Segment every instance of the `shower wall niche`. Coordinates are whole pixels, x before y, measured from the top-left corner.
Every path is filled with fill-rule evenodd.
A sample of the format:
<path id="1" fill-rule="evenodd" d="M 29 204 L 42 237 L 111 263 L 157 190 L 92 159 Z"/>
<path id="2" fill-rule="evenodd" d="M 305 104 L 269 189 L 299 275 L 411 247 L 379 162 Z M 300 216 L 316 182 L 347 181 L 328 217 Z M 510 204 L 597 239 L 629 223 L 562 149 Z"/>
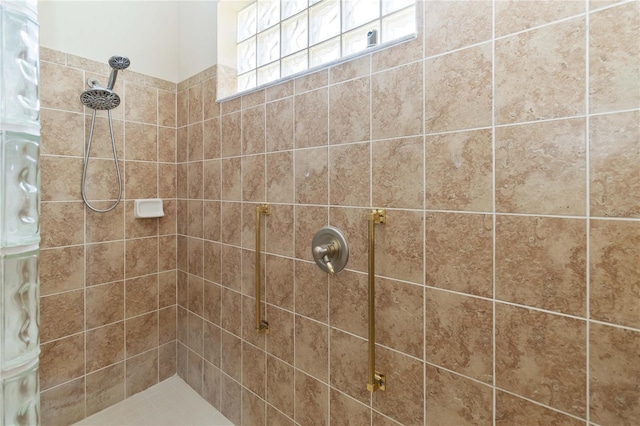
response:
<path id="1" fill-rule="evenodd" d="M 38 83 L 39 79 L 38 23 L 35 1 L 0 1 L 0 127 L 0 322 L 0 425 L 39 425 L 39 389 L 38 376 L 39 354 L 39 289 L 38 272 L 39 250 L 39 154 L 40 136 Z"/>

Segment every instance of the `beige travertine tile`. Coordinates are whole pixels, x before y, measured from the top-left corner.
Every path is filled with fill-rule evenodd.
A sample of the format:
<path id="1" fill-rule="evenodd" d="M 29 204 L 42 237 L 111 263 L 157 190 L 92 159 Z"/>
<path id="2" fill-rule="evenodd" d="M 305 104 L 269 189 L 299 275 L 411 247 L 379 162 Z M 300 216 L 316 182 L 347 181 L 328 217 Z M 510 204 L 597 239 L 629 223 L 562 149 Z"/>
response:
<path id="1" fill-rule="evenodd" d="M 235 380 L 240 380 L 241 376 L 241 370 L 242 364 L 238 361 L 241 359 L 242 351 L 242 343 L 241 339 L 223 330 L 222 332 L 221 345 L 221 370 Z"/>
<path id="2" fill-rule="evenodd" d="M 203 364 L 203 378 L 202 397 L 216 409 L 220 409 L 220 369 L 205 361 Z"/>
<path id="3" fill-rule="evenodd" d="M 221 245 L 218 243 L 213 243 L 205 240 L 204 245 L 204 267 L 203 274 L 205 279 L 219 283 L 221 280 Z"/>
<path id="4" fill-rule="evenodd" d="M 221 345 L 221 329 L 217 326 L 208 321 L 203 321 L 203 358 L 217 367 L 220 367 L 220 359 L 221 355 L 220 351 Z"/>
<path id="5" fill-rule="evenodd" d="M 159 308 L 161 309 L 168 306 L 176 304 L 176 293 L 177 289 L 176 284 L 177 274 L 175 270 L 171 271 L 163 272 L 158 275 L 159 295 Z"/>
<path id="6" fill-rule="evenodd" d="M 592 216 L 640 217 L 640 113 L 637 111 L 625 113 L 597 116 L 590 118 L 590 190 L 591 212 Z"/>
<path id="7" fill-rule="evenodd" d="M 292 256 L 294 249 L 293 245 L 294 229 L 294 208 L 290 205 L 271 205 L 271 215 L 266 217 L 265 223 L 266 233 L 265 250 L 270 253 L 286 256 Z M 255 248 L 255 241 L 252 247 Z"/>
<path id="8" fill-rule="evenodd" d="M 266 149 L 268 152 L 285 150 L 294 148 L 293 135 L 294 130 L 293 111 L 293 107 L 294 101 L 292 97 L 284 99 L 266 104 Z"/>
<path id="9" fill-rule="evenodd" d="M 337 426 L 347 426 L 351 424 L 371 424 L 371 411 L 369 407 L 349 397 L 344 394 L 333 389 L 330 390 L 330 424 Z"/>
<path id="10" fill-rule="evenodd" d="M 170 342 L 176 339 L 176 328 L 177 310 L 175 306 L 159 310 L 158 314 L 159 342 L 160 345 Z"/>
<path id="11" fill-rule="evenodd" d="M 44 202 L 39 204 L 40 210 L 39 215 L 41 248 L 55 247 L 80 244 L 83 242 L 84 218 L 84 204 L 79 202 L 66 203 L 54 202 L 56 203 Z M 56 270 L 49 270 L 44 272 L 56 274 Z"/>
<path id="12" fill-rule="evenodd" d="M 265 400 L 250 391 L 249 392 L 245 386 L 242 391 L 242 421 L 253 425 L 264 425 L 266 420 L 266 405 Z"/>
<path id="13" fill-rule="evenodd" d="M 496 425 L 526 424 L 535 421 L 541 424 L 557 426 L 565 425 L 574 426 L 583 425 L 583 422 L 547 408 L 533 403 L 502 391 L 496 391 Z"/>
<path id="14" fill-rule="evenodd" d="M 176 260 L 177 239 L 175 235 L 168 235 L 159 237 L 158 242 L 158 271 L 162 272 L 175 269 L 177 265 Z"/>
<path id="15" fill-rule="evenodd" d="M 335 276 L 329 276 L 330 310 L 330 325 L 339 329 L 360 336 L 358 337 L 367 338 L 368 310 L 368 286 L 367 275 L 345 270 Z M 320 273 L 325 274 L 314 264 L 311 265 Z M 321 285 L 326 286 L 326 280 L 323 280 Z M 382 323 L 377 328 L 378 330 L 382 328 Z M 309 298 L 309 295 L 304 295 L 305 298 Z M 326 319 L 326 310 L 323 315 Z M 379 278 L 376 283 L 381 283 Z M 378 319 L 383 316 L 377 316 Z M 375 288 L 379 289 L 380 285 Z"/>
<path id="16" fill-rule="evenodd" d="M 177 373 L 182 379 L 186 381 L 187 377 L 187 372 L 188 364 L 187 360 L 188 354 L 188 348 L 182 344 L 179 339 L 177 346 L 176 357 L 176 365 Z"/>
<path id="17" fill-rule="evenodd" d="M 83 112 L 83 106 L 79 99 L 80 94 L 86 89 L 84 84 L 83 75 L 83 71 L 81 70 L 43 61 L 40 65 L 40 98 L 42 102 L 42 107 L 68 111 Z"/>
<path id="18" fill-rule="evenodd" d="M 221 112 L 224 116 L 224 114 L 228 114 L 234 112 L 240 111 L 242 107 L 241 97 L 237 97 L 233 99 L 231 99 L 226 101 L 221 104 Z"/>
<path id="19" fill-rule="evenodd" d="M 111 138 L 111 133 L 109 128 L 108 119 L 104 117 L 97 116 L 95 120 L 91 147 L 90 158 L 105 158 L 113 161 L 113 144 Z M 125 128 L 125 122 L 118 119 L 112 119 L 112 123 L 113 135 L 116 146 L 117 159 L 125 159 L 125 149 L 124 142 L 125 136 L 124 132 Z M 91 127 L 91 116 L 85 113 L 84 126 L 84 140 L 83 148 L 88 143 Z"/>
<path id="20" fill-rule="evenodd" d="M 188 129 L 185 125 L 185 127 L 181 127 L 176 130 L 176 152 L 177 162 L 188 162 Z"/>
<path id="21" fill-rule="evenodd" d="M 295 148 L 303 148 L 324 145 L 328 144 L 328 90 L 324 88 L 295 96 L 294 103 L 295 118 L 294 123 Z"/>
<path id="22" fill-rule="evenodd" d="M 295 424 L 293 420 L 282 413 L 267 403 L 267 416 L 266 421 L 268 426 L 294 426 Z"/>
<path id="23" fill-rule="evenodd" d="M 130 240 L 126 241 L 126 277 L 129 278 L 158 272 L 158 258 L 157 254 L 158 244 L 158 238 L 155 237 Z"/>
<path id="24" fill-rule="evenodd" d="M 580 115 L 585 113 L 585 18 L 582 17 L 516 35 L 495 42 L 495 98 L 496 124 L 503 124 Z"/>
<path id="25" fill-rule="evenodd" d="M 296 205 L 294 214 L 295 220 L 295 257 L 299 259 L 313 261 L 313 257 L 311 252 L 310 243 L 318 229 L 324 226 L 328 225 L 328 214 L 329 212 L 327 207 L 301 206 Z"/>
<path id="26" fill-rule="evenodd" d="M 492 134 L 490 129 L 426 136 L 425 141 L 425 204 L 427 209 L 478 211 L 491 211 L 493 207 L 492 156 Z"/>
<path id="27" fill-rule="evenodd" d="M 496 385 L 501 388 L 577 416 L 584 417 L 586 408 L 586 325 L 584 321 L 497 303 L 495 315 Z"/>
<path id="28" fill-rule="evenodd" d="M 393 386 L 394 392 L 375 392 L 372 397 L 372 407 L 377 410 L 403 424 L 424 424 L 424 390 L 423 386 L 424 374 L 424 366 L 422 362 L 402 354 L 379 346 L 376 351 L 376 368 L 386 376 L 389 386 Z M 365 387 L 366 379 L 361 386 Z"/>
<path id="29" fill-rule="evenodd" d="M 241 201 L 242 183 L 241 174 L 242 170 L 241 163 L 241 158 L 236 158 L 222 159 L 222 178 L 221 199 L 226 200 Z"/>
<path id="30" fill-rule="evenodd" d="M 324 69 L 326 70 L 321 70 L 312 74 L 302 76 L 294 80 L 295 90 L 296 94 L 317 89 L 328 85 L 328 70 Z"/>
<path id="31" fill-rule="evenodd" d="M 329 343 L 329 330 L 328 326 L 304 318 L 296 315 L 295 320 L 295 367 L 303 371 L 324 382 L 328 381 Z"/>
<path id="32" fill-rule="evenodd" d="M 295 375 L 295 420 L 300 424 L 313 424 L 324 425 L 328 424 L 329 411 L 328 402 L 329 387 L 316 379 L 301 372 L 297 371 Z"/>
<path id="33" fill-rule="evenodd" d="M 286 97 L 294 95 L 294 80 L 288 80 L 290 81 L 283 82 L 274 86 L 268 87 L 265 90 L 265 101 L 268 102 L 280 99 Z"/>
<path id="34" fill-rule="evenodd" d="M 162 381 L 176 375 L 176 342 L 174 341 L 159 347 L 159 364 L 158 368 L 159 380 Z"/>
<path id="35" fill-rule="evenodd" d="M 241 317 L 238 313 L 242 312 L 242 297 L 241 293 L 223 287 L 221 290 L 221 322 L 220 322 L 222 329 L 234 334 L 241 337 L 242 331 Z"/>
<path id="36" fill-rule="evenodd" d="M 84 325 L 84 290 L 77 290 L 43 297 L 40 298 L 40 342 L 46 342 L 83 331 Z"/>
<path id="37" fill-rule="evenodd" d="M 131 160 L 156 161 L 158 157 L 157 126 L 153 125 L 138 123 L 134 123 L 127 121 L 125 124 L 125 159 Z"/>
<path id="38" fill-rule="evenodd" d="M 462 214 L 448 213 L 426 213 L 426 225 L 425 248 L 426 254 L 425 279 L 427 285 L 480 296 L 491 297 L 493 293 L 493 218 L 489 215 Z"/>
<path id="39" fill-rule="evenodd" d="M 204 170 L 203 169 L 203 161 L 197 161 L 188 163 L 188 172 L 189 180 L 188 178 L 187 188 L 188 198 L 193 199 L 202 199 L 203 197 L 204 186 L 203 177 Z"/>
<path id="40" fill-rule="evenodd" d="M 425 3 L 425 55 L 429 56 L 450 51 L 456 49 L 489 40 L 492 36 L 492 18 L 493 10 L 491 1 L 431 1 Z"/>
<path id="41" fill-rule="evenodd" d="M 203 161 L 203 195 L 204 199 L 215 200 L 221 200 L 221 170 L 222 164 L 220 159 L 215 160 Z"/>
<path id="42" fill-rule="evenodd" d="M 203 122 L 203 131 L 204 159 L 213 159 L 220 158 L 221 143 L 220 130 L 220 117 L 215 117 L 217 118 L 210 119 Z"/>
<path id="43" fill-rule="evenodd" d="M 266 198 L 268 202 L 289 203 L 293 202 L 293 151 L 288 151 L 279 153 L 267 154 L 266 159 Z"/>
<path id="44" fill-rule="evenodd" d="M 158 351 L 152 350 L 132 358 L 127 359 L 125 363 L 126 375 L 126 396 L 129 397 L 150 387 L 157 383 L 158 369 Z"/>
<path id="45" fill-rule="evenodd" d="M 423 98 L 423 63 L 419 62 L 372 75 L 371 81 L 372 125 L 372 139 L 379 139 L 415 135 L 423 132 L 423 124 L 422 126 L 424 103 Z"/>
<path id="46" fill-rule="evenodd" d="M 586 12 L 584 2 L 571 0 L 567 1 L 522 1 L 510 0 L 497 2 L 495 10 L 496 17 L 496 36 L 502 36 L 516 32 L 525 30 L 579 14 Z"/>
<path id="47" fill-rule="evenodd" d="M 221 213 L 222 223 L 226 224 L 221 228 L 221 242 L 228 244 L 232 244 L 237 246 L 241 246 L 242 230 L 239 221 L 233 219 L 241 218 L 242 207 L 244 206 L 240 203 L 223 202 L 221 205 Z"/>
<path id="48" fill-rule="evenodd" d="M 427 289 L 425 307 L 426 317 L 425 333 L 426 355 L 426 361 L 438 365 L 483 382 L 491 384 L 493 379 L 493 340 L 492 336 L 493 320 L 493 310 L 491 301 L 484 300 L 437 290 Z"/>
<path id="49" fill-rule="evenodd" d="M 124 283 L 122 281 L 113 283 L 89 287 L 86 290 L 86 328 L 90 329 L 115 322 L 124 319 Z"/>
<path id="50" fill-rule="evenodd" d="M 126 332 L 125 340 L 126 348 L 126 354 L 127 358 L 141 353 L 154 348 L 158 346 L 158 316 L 156 311 L 150 313 L 125 320 Z"/>
<path id="51" fill-rule="evenodd" d="M 423 241 L 424 235 L 423 212 L 394 210 L 387 212 L 386 224 L 376 225 L 375 237 L 376 241 L 376 274 L 388 277 L 419 283 L 424 283 L 423 258 L 424 245 Z"/>
<path id="52" fill-rule="evenodd" d="M 294 417 L 294 368 L 290 365 L 268 355 L 267 360 L 267 402 L 272 405 L 285 414 L 290 417 Z"/>
<path id="53" fill-rule="evenodd" d="M 126 318 L 136 316 L 153 311 L 158 309 L 158 275 L 154 274 L 132 279 L 125 280 L 125 298 L 126 302 L 125 311 Z"/>
<path id="54" fill-rule="evenodd" d="M 590 0 L 589 3 L 589 10 L 592 11 L 596 9 L 613 5 L 617 3 L 623 2 L 625 0 Z"/>
<path id="55" fill-rule="evenodd" d="M 256 106 L 260 104 L 265 104 L 265 89 L 260 89 L 262 90 L 253 91 L 245 95 L 241 96 L 241 106 L 243 110 L 245 110 Z"/>
<path id="56" fill-rule="evenodd" d="M 329 90 L 329 142 L 333 144 L 366 141 L 370 139 L 370 121 L 371 117 L 370 104 L 370 77 L 364 77 L 359 79 L 349 81 L 331 86 Z"/>
<path id="57" fill-rule="evenodd" d="M 101 369 L 107 366 L 124 360 L 125 348 L 125 342 L 124 321 L 119 322 L 91 330 L 86 332 L 86 371 L 90 372 Z"/>
<path id="58" fill-rule="evenodd" d="M 158 113 L 158 125 L 172 127 L 176 127 L 176 93 L 171 92 L 163 90 L 158 90 Z"/>
<path id="59" fill-rule="evenodd" d="M 42 108 L 40 111 L 41 135 L 41 154 L 48 155 L 84 156 L 84 115 L 75 113 Z"/>
<path id="60" fill-rule="evenodd" d="M 221 256 L 221 275 L 220 282 L 223 286 L 237 290 L 241 289 L 241 278 L 239 273 L 241 261 L 241 248 L 233 247 L 226 245 L 222 245 Z"/>
<path id="61" fill-rule="evenodd" d="M 204 272 L 204 244 L 203 240 L 198 239 L 194 238 L 188 238 L 188 270 L 189 274 L 196 275 L 199 277 L 202 277 Z"/>
<path id="62" fill-rule="evenodd" d="M 39 47 L 40 60 L 43 61 L 52 62 L 57 64 L 66 65 L 67 57 L 66 53 L 56 50 L 42 46 Z"/>
<path id="63" fill-rule="evenodd" d="M 189 377 L 193 373 L 192 358 L 191 360 L 192 354 L 196 355 L 195 361 L 202 356 L 204 348 L 203 336 L 204 330 L 204 320 L 199 316 L 189 311 L 187 313 L 187 329 L 186 327 L 187 335 L 186 342 L 189 349 L 188 371 L 188 380 L 191 380 Z M 198 380 L 192 380 L 193 383 L 198 383 Z"/>
<path id="64" fill-rule="evenodd" d="M 444 370 L 426 364 L 426 424 L 440 425 L 459 424 L 491 425 L 493 416 L 492 401 L 493 397 L 491 387 Z"/>
<path id="65" fill-rule="evenodd" d="M 158 234 L 161 235 L 176 234 L 177 230 L 177 206 L 178 202 L 174 199 L 163 199 L 163 206 L 164 216 L 158 219 Z M 175 252 L 174 255 L 175 258 Z"/>
<path id="66" fill-rule="evenodd" d="M 424 200 L 424 192 L 422 183 L 424 172 L 423 149 L 424 145 L 421 137 L 381 141 L 377 141 L 372 144 L 372 162 L 371 169 L 372 177 L 373 205 L 378 207 L 411 208 L 422 209 Z"/>
<path id="67" fill-rule="evenodd" d="M 202 121 L 198 123 L 192 124 L 187 127 L 188 148 L 188 157 L 189 161 L 203 160 L 203 154 L 204 156 L 203 125 Z"/>
<path id="68" fill-rule="evenodd" d="M 108 243 L 90 244 L 86 245 L 86 261 L 85 265 L 86 281 L 87 286 L 116 281 L 124 278 L 124 259 L 125 251 L 123 242 L 112 242 Z"/>
<path id="69" fill-rule="evenodd" d="M 235 112 L 227 115 L 223 115 L 221 119 L 221 153 L 222 157 L 236 156 L 241 154 L 241 112 Z"/>
<path id="70" fill-rule="evenodd" d="M 203 286 L 203 318 L 211 322 L 216 325 L 220 326 L 221 304 L 221 289 L 220 285 L 205 280 Z"/>
<path id="71" fill-rule="evenodd" d="M 366 76 L 370 73 L 370 64 L 371 58 L 367 55 L 336 65 L 329 69 L 329 83 L 333 84 Z"/>
<path id="72" fill-rule="evenodd" d="M 85 379 L 83 377 L 78 379 L 64 384 L 48 391 L 41 392 L 41 421 L 45 424 L 73 424 L 85 417 L 85 404 L 84 400 L 85 384 Z"/>
<path id="73" fill-rule="evenodd" d="M 640 60 L 640 47 L 637 42 L 637 35 L 640 30 L 640 5 L 635 1 L 591 14 L 589 24 L 589 108 L 592 113 L 635 108 L 640 107 L 640 68 L 637 64 Z"/>
<path id="74" fill-rule="evenodd" d="M 266 317 L 270 323 L 276 325 L 270 329 L 269 338 L 267 341 L 267 352 L 271 355 L 292 365 L 294 364 L 294 314 L 267 304 L 266 309 Z"/>
<path id="75" fill-rule="evenodd" d="M 516 303 L 583 317 L 586 317 L 586 220 L 534 217 L 498 216 L 496 222 L 496 298 Z"/>
<path id="76" fill-rule="evenodd" d="M 348 269 L 364 272 L 367 271 L 368 242 L 367 237 L 368 230 L 367 226 L 366 215 L 370 209 L 331 207 L 330 212 L 330 225 L 338 228 L 343 232 L 348 242 L 350 250 L 349 261 L 347 265 Z M 309 260 L 313 260 L 310 254 L 309 255 Z M 313 234 L 309 237 L 312 238 Z"/>
<path id="77" fill-rule="evenodd" d="M 203 202 L 198 200 L 189 200 L 187 206 L 188 216 L 187 235 L 192 237 L 201 238 L 203 237 Z"/>
<path id="78" fill-rule="evenodd" d="M 590 312 L 591 318 L 631 327 L 640 328 L 640 295 L 637 291 L 637 287 L 640 280 L 640 270 L 638 266 L 640 257 L 640 222 L 592 220 L 590 224 Z"/>
<path id="79" fill-rule="evenodd" d="M 41 296 L 84 287 L 84 246 L 75 246 L 56 249 L 45 249 L 40 251 L 40 292 Z"/>
<path id="80" fill-rule="evenodd" d="M 518 213 L 580 215 L 585 214 L 586 180 L 586 141 L 584 119 L 572 119 L 498 128 L 495 135 L 496 165 L 496 210 L 501 212 Z"/>
<path id="81" fill-rule="evenodd" d="M 265 155 L 252 155 L 242 157 L 242 197 L 243 201 L 261 202 L 265 200 Z"/>
<path id="82" fill-rule="evenodd" d="M 67 65 L 70 67 L 77 68 L 96 73 L 103 75 L 107 75 L 110 72 L 108 64 L 104 62 L 100 62 L 89 59 L 71 54 L 67 54 Z M 114 90 L 122 90 L 122 85 L 116 85 Z"/>
<path id="83" fill-rule="evenodd" d="M 365 404 L 369 404 L 370 398 L 370 393 L 366 390 L 367 372 L 367 341 L 342 332 L 333 328 L 330 331 L 331 346 L 330 357 L 330 375 L 332 388 L 334 388 Z"/>
<path id="84" fill-rule="evenodd" d="M 322 322 L 327 322 L 327 308 L 328 304 L 326 287 L 328 282 L 326 274 L 316 267 L 315 263 L 311 263 L 295 261 L 295 305 L 297 313 Z"/>
<path id="85" fill-rule="evenodd" d="M 221 240 L 221 202 L 216 202 L 204 201 L 204 212 L 203 235 L 206 240 L 219 241 Z"/>
<path id="86" fill-rule="evenodd" d="M 263 398 L 265 397 L 266 383 L 266 357 L 264 351 L 261 350 L 251 345 L 244 343 L 242 349 L 243 386 L 254 393 Z"/>
<path id="87" fill-rule="evenodd" d="M 197 84 L 188 88 L 188 123 L 191 124 L 203 121 L 203 84 Z"/>
<path id="88" fill-rule="evenodd" d="M 188 163 L 180 163 L 182 164 L 177 164 L 176 169 L 176 194 L 177 198 L 184 198 L 182 199 L 188 198 Z"/>
<path id="89" fill-rule="evenodd" d="M 173 164 L 158 163 L 158 197 L 166 199 L 171 198 L 176 198 L 177 174 L 177 166 Z"/>
<path id="90" fill-rule="evenodd" d="M 95 207 L 105 209 L 113 205 L 119 194 L 121 182 L 123 190 L 122 197 L 125 198 L 124 189 L 124 183 L 118 180 L 117 171 L 113 159 L 92 159 L 88 164 L 87 168 L 85 186 L 86 190 L 85 192 L 86 198 L 96 205 Z M 122 178 L 124 171 L 123 163 L 119 161 L 119 166 Z M 115 200 L 109 203 L 96 203 L 95 200 Z"/>
<path id="91" fill-rule="evenodd" d="M 640 374 L 640 369 L 637 360 L 640 349 L 640 332 L 621 329 L 599 324 L 591 324 L 590 333 L 590 412 L 592 421 L 602 424 L 632 424 L 640 415 L 640 393 L 637 379 Z"/>
<path id="92" fill-rule="evenodd" d="M 158 218 L 145 218 L 144 220 L 135 218 L 135 205 L 133 200 L 128 200 L 124 202 L 125 218 L 125 238 L 128 239 L 156 236 L 158 235 Z"/>
<path id="93" fill-rule="evenodd" d="M 423 287 L 380 278 L 376 283 L 376 309 L 379 314 L 376 318 L 376 341 L 380 344 L 421 359 L 423 354 L 423 343 L 422 339 L 424 320 Z M 364 302 L 361 306 L 368 306 Z"/>
<path id="94" fill-rule="evenodd" d="M 188 365 L 187 366 L 187 378 L 186 382 L 190 387 L 200 394 L 202 391 L 203 363 L 203 359 L 196 353 L 189 350 L 187 358 Z"/>
<path id="95" fill-rule="evenodd" d="M 61 157 L 53 157 L 44 155 L 40 157 L 42 190 L 41 197 L 41 201 L 72 201 L 81 200 L 80 187 L 79 183 L 82 175 L 83 162 L 81 158 Z M 88 183 L 86 188 L 92 188 Z"/>
<path id="96" fill-rule="evenodd" d="M 203 316 L 203 308 L 204 286 L 204 281 L 203 279 L 193 275 L 188 275 L 188 290 L 187 305 L 187 309 L 192 312 L 199 316 Z"/>
<path id="97" fill-rule="evenodd" d="M 125 165 L 126 169 L 124 176 L 124 186 L 126 199 L 153 198 L 157 197 L 157 163 L 133 161 L 126 161 Z"/>
<path id="98" fill-rule="evenodd" d="M 328 171 L 328 148 L 315 148 L 295 151 L 295 199 L 296 203 L 305 204 L 327 204 L 328 200 L 328 181 L 327 177 Z"/>
<path id="99" fill-rule="evenodd" d="M 242 111 L 242 155 L 252 154 L 256 154 L 265 152 L 265 105 L 261 105 L 256 107 Z"/>
<path id="100" fill-rule="evenodd" d="M 217 94 L 217 89 L 218 79 L 215 77 L 208 79 L 203 82 L 203 91 L 204 113 L 204 119 L 206 120 L 220 115 L 220 104 L 216 102 Z"/>
<path id="101" fill-rule="evenodd" d="M 125 387 L 124 379 L 125 375 L 124 363 L 122 362 L 92 374 L 88 374 L 86 378 L 86 414 L 89 416 L 97 412 L 107 408 L 123 400 Z"/>
<path id="102" fill-rule="evenodd" d="M 85 369 L 85 351 L 84 349 L 85 341 L 83 333 L 46 343 L 41 345 L 40 364 L 39 371 L 40 389 L 45 390 L 84 375 Z"/>
<path id="103" fill-rule="evenodd" d="M 427 134 L 438 132 L 490 126 L 492 122 L 491 116 L 492 112 L 492 47 L 491 42 L 431 59 L 425 60 L 425 130 Z"/>
<path id="104" fill-rule="evenodd" d="M 242 388 L 240 384 L 229 377 L 225 374 L 220 374 L 220 410 L 222 414 L 234 424 L 241 424 L 241 394 Z"/>
<path id="105" fill-rule="evenodd" d="M 105 213 L 98 213 L 86 208 L 86 242 L 102 242 L 120 240 L 124 239 L 124 223 L 125 203 L 121 202 L 112 210 Z M 106 209 L 112 206 L 114 202 L 100 202 L 92 204 L 96 207 L 102 209 Z"/>
<path id="106" fill-rule="evenodd" d="M 371 173 L 370 158 L 370 143 L 360 143 L 338 146 L 333 146 L 329 148 L 329 167 L 330 205 L 370 206 L 370 177 Z"/>
<path id="107" fill-rule="evenodd" d="M 265 287 L 266 285 L 266 299 L 269 303 L 287 310 L 293 310 L 294 304 L 294 287 L 293 260 L 284 258 L 277 256 L 267 255 L 265 264 L 266 270 Z"/>
<path id="108" fill-rule="evenodd" d="M 136 84 L 126 81 L 125 86 L 125 120 L 153 124 L 157 124 L 158 94 L 158 90 L 153 88 Z"/>
<path id="109" fill-rule="evenodd" d="M 267 336 L 263 333 L 257 333 L 255 329 L 255 298 L 243 296 L 242 300 L 243 306 L 243 311 L 250 314 L 249 320 L 242 321 L 242 338 L 245 342 L 253 345 L 265 351 Z M 268 318 L 266 311 L 270 307 L 261 303 L 260 311 L 261 309 L 262 318 Z M 289 334 L 287 330 L 290 326 L 286 325 L 284 327 L 278 330 L 277 334 Z M 293 346 L 293 337 L 291 337 L 291 341 L 286 343 L 290 346 Z M 260 301 L 264 301 L 264 296 L 262 296 Z M 270 330 L 270 333 L 274 333 L 274 330 Z"/>

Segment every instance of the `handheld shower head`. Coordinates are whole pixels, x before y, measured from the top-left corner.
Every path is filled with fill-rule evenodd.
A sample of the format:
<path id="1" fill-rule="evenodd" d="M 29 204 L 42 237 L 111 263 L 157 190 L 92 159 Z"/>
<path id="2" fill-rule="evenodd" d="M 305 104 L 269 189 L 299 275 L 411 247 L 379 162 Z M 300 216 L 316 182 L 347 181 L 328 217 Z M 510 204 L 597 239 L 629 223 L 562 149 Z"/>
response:
<path id="1" fill-rule="evenodd" d="M 108 60 L 109 64 L 112 68 L 107 87 L 108 90 L 112 90 L 115 84 L 117 76 L 118 71 L 126 69 L 130 66 L 130 61 L 127 57 L 121 56 L 113 56 Z"/>

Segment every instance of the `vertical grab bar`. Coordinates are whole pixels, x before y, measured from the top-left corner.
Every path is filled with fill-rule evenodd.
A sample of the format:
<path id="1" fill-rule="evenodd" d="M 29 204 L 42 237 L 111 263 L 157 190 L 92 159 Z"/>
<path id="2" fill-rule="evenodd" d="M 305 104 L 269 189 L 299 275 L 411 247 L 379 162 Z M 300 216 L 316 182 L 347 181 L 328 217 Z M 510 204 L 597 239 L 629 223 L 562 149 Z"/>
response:
<path id="1" fill-rule="evenodd" d="M 261 300 L 261 240 L 260 236 L 261 226 L 261 219 L 262 215 L 270 215 L 270 206 L 267 204 L 263 204 L 255 208 L 255 227 L 256 243 L 255 250 L 256 254 L 255 267 L 255 294 L 256 300 L 255 305 L 256 309 L 255 322 L 256 322 L 255 327 L 256 333 L 262 333 L 269 334 L 269 325 L 267 321 L 261 319 L 260 298 Z"/>
<path id="2" fill-rule="evenodd" d="M 368 312 L 369 316 L 368 325 L 368 377 L 367 390 L 372 393 L 378 390 L 386 391 L 386 380 L 384 374 L 375 371 L 375 223 L 385 224 L 386 220 L 386 212 L 382 209 L 374 209 L 367 213 L 368 229 Z"/>

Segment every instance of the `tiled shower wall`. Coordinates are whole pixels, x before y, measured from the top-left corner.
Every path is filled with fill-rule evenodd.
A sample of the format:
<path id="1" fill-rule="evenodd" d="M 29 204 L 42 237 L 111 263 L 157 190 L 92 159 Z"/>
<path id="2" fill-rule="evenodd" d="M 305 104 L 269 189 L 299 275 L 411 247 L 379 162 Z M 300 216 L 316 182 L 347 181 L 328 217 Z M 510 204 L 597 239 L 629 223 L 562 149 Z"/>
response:
<path id="1" fill-rule="evenodd" d="M 121 105 L 113 111 L 113 126 L 123 181 L 124 196 L 117 208 L 109 213 L 94 213 L 84 206 L 80 192 L 85 139 L 89 133 L 92 110 L 84 108 L 79 99 L 88 78 L 95 77 L 106 86 L 110 69 L 106 62 L 100 63 L 41 47 L 42 196 L 41 215 L 41 338 L 42 346 L 40 377 L 43 424 L 71 424 L 175 374 L 176 274 L 176 220 L 175 149 L 176 85 L 129 71 L 120 72 L 114 91 L 123 99 Z M 109 207 L 117 196 L 117 182 L 106 115 L 103 111 L 97 117 L 87 181 L 87 195 L 99 209 Z M 160 219 L 133 219 L 133 199 L 163 197 L 165 216 Z"/>
<path id="2" fill-rule="evenodd" d="M 178 315 L 177 372 L 236 425 L 386 424 L 632 424 L 640 418 L 640 294 L 640 91 L 639 2 L 592 1 L 421 2 L 418 39 L 216 105 L 215 67 L 178 84 L 177 107 Z M 366 308 L 366 211 L 372 207 L 387 208 L 388 223 L 377 226 L 377 364 L 388 379 L 387 392 L 367 393 Z M 310 242 L 315 232 L 327 223 L 344 230 L 352 252 L 346 271 L 329 278 L 311 262 Z M 272 328 L 268 337 L 254 333 L 254 207 L 261 202 L 271 203 L 271 215 L 264 218 L 264 313 Z"/>

